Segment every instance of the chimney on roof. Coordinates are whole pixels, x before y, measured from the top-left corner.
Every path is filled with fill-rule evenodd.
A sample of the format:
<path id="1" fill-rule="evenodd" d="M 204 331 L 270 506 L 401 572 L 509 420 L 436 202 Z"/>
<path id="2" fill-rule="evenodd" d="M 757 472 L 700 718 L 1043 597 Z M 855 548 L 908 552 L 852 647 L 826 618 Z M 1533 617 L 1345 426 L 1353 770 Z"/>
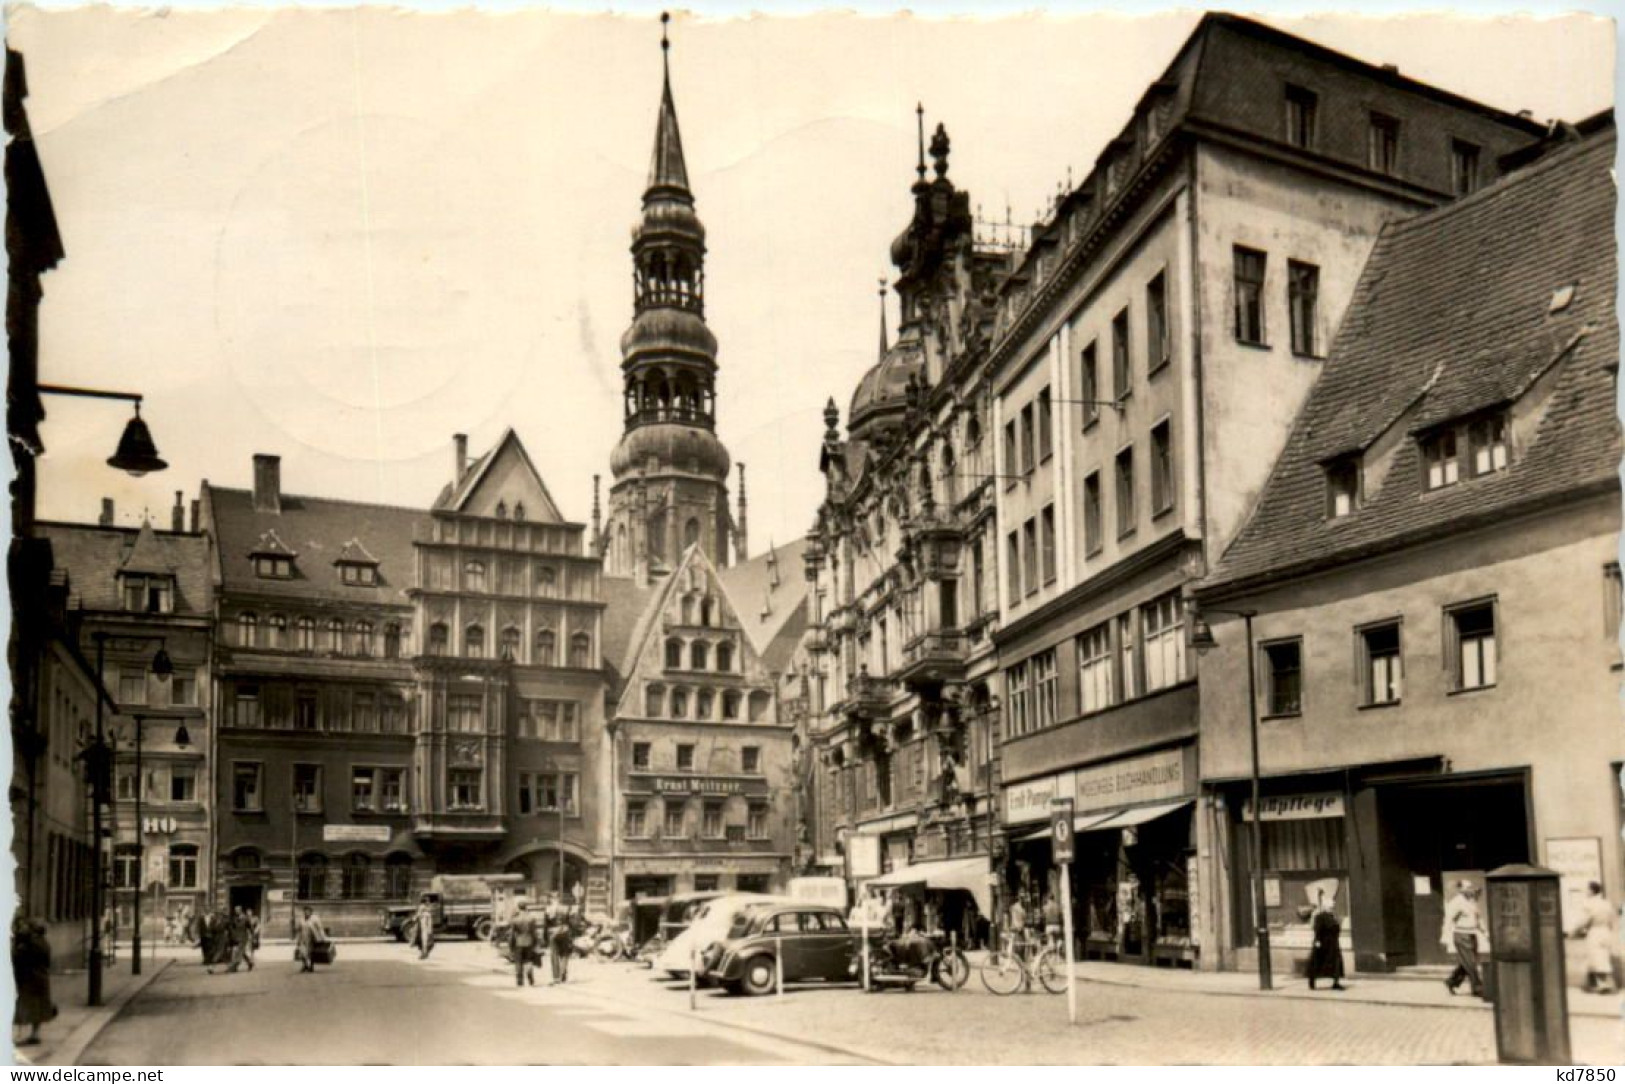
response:
<path id="1" fill-rule="evenodd" d="M 101 501 L 101 510 L 98 522 L 98 526 L 109 527 L 114 525 L 115 506 L 113 498 L 104 497 Z"/>
<path id="2" fill-rule="evenodd" d="M 258 453 L 253 456 L 254 474 L 253 507 L 256 512 L 280 514 L 280 457 L 276 455 Z"/>
<path id="3" fill-rule="evenodd" d="M 171 522 L 171 528 L 173 532 L 180 533 L 185 530 L 185 511 L 182 491 L 175 491 L 175 502 L 172 509 Z"/>
<path id="4" fill-rule="evenodd" d="M 189 514 L 190 532 L 196 534 L 199 529 L 200 501 L 197 498 L 190 501 Z"/>
<path id="5" fill-rule="evenodd" d="M 454 485 L 461 482 L 466 472 L 468 463 L 467 446 L 468 439 L 466 434 L 454 434 L 455 466 Z"/>
<path id="6" fill-rule="evenodd" d="M 1396 76 L 1400 74 L 1400 70 L 1397 64 L 1389 63 L 1385 63 L 1381 66 L 1383 71 Z"/>

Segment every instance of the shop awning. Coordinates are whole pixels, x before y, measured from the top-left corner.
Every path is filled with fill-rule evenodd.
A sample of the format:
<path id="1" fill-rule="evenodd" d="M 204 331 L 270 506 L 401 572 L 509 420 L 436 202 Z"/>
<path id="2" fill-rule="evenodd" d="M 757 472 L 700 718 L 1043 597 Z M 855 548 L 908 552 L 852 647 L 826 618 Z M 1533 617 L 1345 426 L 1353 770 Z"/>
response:
<path id="1" fill-rule="evenodd" d="M 1098 826 L 1101 822 L 1113 818 L 1119 812 L 1111 809 L 1110 811 L 1074 815 L 1074 833 L 1083 832 Z M 1048 822 L 1044 826 L 1030 833 L 1016 837 L 1016 842 L 1024 842 L 1048 837 L 1050 832 Z"/>
<path id="2" fill-rule="evenodd" d="M 1193 799 L 1182 799 L 1175 801 L 1131 808 L 1115 813 L 1092 825 L 1092 829 L 1105 830 L 1112 830 L 1140 825 L 1178 810 L 1192 803 Z"/>
<path id="3" fill-rule="evenodd" d="M 898 887 L 906 885 L 923 884 L 929 888 L 950 890 L 954 889 L 971 891 L 983 915 L 992 915 L 991 894 L 988 882 L 988 862 L 984 856 L 916 863 L 869 880 L 865 884 L 870 887 Z"/>

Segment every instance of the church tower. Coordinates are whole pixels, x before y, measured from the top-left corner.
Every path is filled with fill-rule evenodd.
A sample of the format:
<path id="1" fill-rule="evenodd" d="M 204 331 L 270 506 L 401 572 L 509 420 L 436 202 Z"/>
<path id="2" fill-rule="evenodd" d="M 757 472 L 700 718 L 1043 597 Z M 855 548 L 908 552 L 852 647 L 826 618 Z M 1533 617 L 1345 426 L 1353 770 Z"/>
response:
<path id="1" fill-rule="evenodd" d="M 728 563 L 732 526 L 728 506 L 729 454 L 715 434 L 716 339 L 704 321 L 705 230 L 694 209 L 670 82 L 669 42 L 662 27 L 663 86 L 652 158 L 639 222 L 633 229 L 634 319 L 621 341 L 624 394 L 624 431 L 611 456 L 612 481 L 603 547 L 606 574 L 624 576 L 662 575 L 676 567 L 687 545 L 698 543 L 716 566 Z"/>

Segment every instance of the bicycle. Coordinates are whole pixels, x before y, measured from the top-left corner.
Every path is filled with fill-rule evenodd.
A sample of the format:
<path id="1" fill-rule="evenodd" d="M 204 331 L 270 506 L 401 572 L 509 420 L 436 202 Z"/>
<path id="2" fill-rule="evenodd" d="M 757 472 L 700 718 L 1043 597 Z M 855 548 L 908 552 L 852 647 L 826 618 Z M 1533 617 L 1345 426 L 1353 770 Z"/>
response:
<path id="1" fill-rule="evenodd" d="M 995 995 L 1004 996 L 1031 988 L 1035 977 L 1043 988 L 1051 994 L 1060 994 L 1066 990 L 1065 956 L 1053 945 L 1039 947 L 1035 954 L 1032 942 L 1012 935 L 1007 937 L 1005 950 L 991 950 L 980 969 L 983 985 Z"/>

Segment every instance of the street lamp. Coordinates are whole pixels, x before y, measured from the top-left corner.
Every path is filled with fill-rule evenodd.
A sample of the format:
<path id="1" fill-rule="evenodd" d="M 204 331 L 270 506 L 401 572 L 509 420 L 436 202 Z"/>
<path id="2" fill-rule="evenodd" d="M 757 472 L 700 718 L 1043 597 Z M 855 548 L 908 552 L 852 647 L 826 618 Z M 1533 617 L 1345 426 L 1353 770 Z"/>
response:
<path id="1" fill-rule="evenodd" d="M 1261 990 L 1272 990 L 1272 966 L 1270 956 L 1270 942 L 1263 873 L 1262 812 L 1260 793 L 1259 720 L 1256 690 L 1256 666 L 1253 624 L 1257 611 L 1204 607 L 1205 612 L 1243 618 L 1245 622 L 1251 764 L 1251 807 L 1252 874 L 1259 984 Z M 1187 637 L 1189 646 L 1201 653 L 1217 646 L 1217 641 L 1205 619 L 1192 601 L 1188 605 Z"/>
<path id="2" fill-rule="evenodd" d="M 87 765 L 91 778 L 92 804 L 92 879 L 91 906 L 92 920 L 87 1002 L 92 1007 L 102 1005 L 102 917 L 105 907 L 103 894 L 106 880 L 102 844 L 102 811 L 104 800 L 109 800 L 109 777 L 112 766 L 104 720 L 104 696 L 97 695 L 94 742 L 86 752 Z M 96 669 L 99 691 L 104 690 L 105 646 L 109 638 L 133 642 L 158 642 L 160 646 L 150 665 L 151 672 L 164 682 L 173 674 L 174 667 L 163 646 L 165 638 L 157 636 L 124 635 L 98 631 L 91 634 L 96 646 Z M 140 839 L 138 823 L 137 847 L 139 852 Z"/>
<path id="3" fill-rule="evenodd" d="M 143 724 L 149 717 L 138 714 L 133 716 L 133 735 L 135 754 L 135 814 L 134 818 L 136 858 L 136 873 L 134 889 L 131 975 L 141 975 L 141 943 L 142 899 L 144 872 L 144 829 L 142 803 L 145 781 L 142 764 L 142 742 Z M 182 750 L 189 746 L 189 734 L 183 722 L 178 724 L 173 743 Z M 156 659 L 153 673 L 159 673 Z M 168 656 L 163 656 L 166 665 Z"/>
<path id="4" fill-rule="evenodd" d="M 36 386 L 39 393 L 75 397 L 119 400 L 133 403 L 135 412 L 127 424 L 114 455 L 107 460 L 108 465 L 139 478 L 148 473 L 165 470 L 168 465 L 158 454 L 147 424 L 140 416 L 140 405 L 144 398 L 140 394 L 73 387 L 60 385 L 40 384 Z"/>

